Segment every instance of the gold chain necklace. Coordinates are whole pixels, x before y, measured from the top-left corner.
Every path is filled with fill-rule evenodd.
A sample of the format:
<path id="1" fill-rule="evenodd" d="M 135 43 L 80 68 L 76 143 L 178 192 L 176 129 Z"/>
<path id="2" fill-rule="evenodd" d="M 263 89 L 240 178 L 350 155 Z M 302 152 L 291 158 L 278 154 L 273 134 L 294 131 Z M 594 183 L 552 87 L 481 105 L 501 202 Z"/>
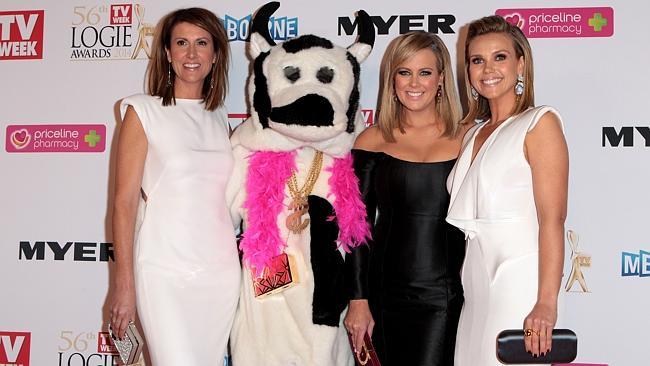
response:
<path id="1" fill-rule="evenodd" d="M 316 151 L 306 178 L 306 181 L 300 189 L 298 187 L 296 172 L 294 171 L 288 180 L 287 185 L 292 200 L 288 208 L 293 211 L 286 219 L 286 226 L 293 234 L 298 234 L 308 226 L 311 221 L 308 219 L 302 220 L 302 216 L 308 212 L 308 202 L 307 198 L 311 192 L 319 176 L 322 167 L 323 155 L 322 151 Z"/>

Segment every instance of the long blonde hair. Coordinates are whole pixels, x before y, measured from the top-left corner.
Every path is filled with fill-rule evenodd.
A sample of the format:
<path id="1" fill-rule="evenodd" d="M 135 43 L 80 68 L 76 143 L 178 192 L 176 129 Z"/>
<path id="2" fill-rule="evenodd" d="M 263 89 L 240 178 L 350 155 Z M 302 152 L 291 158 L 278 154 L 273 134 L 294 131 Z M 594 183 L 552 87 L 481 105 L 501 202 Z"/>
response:
<path id="1" fill-rule="evenodd" d="M 443 75 L 442 86 L 442 96 L 436 104 L 436 112 L 444 123 L 444 129 L 443 136 L 450 137 L 456 136 L 459 130 L 459 123 L 461 116 L 461 109 L 451 66 L 451 62 L 448 50 L 440 38 L 432 33 L 421 31 L 415 31 L 398 36 L 390 42 L 383 56 L 380 68 L 380 81 L 377 107 L 378 111 L 378 124 L 384 138 L 387 142 L 396 142 L 393 133 L 396 128 L 404 133 L 403 108 L 400 102 L 395 98 L 394 87 L 394 80 L 398 67 L 409 58 L 422 49 L 429 49 L 433 51 L 437 60 L 437 71 Z"/>
<path id="2" fill-rule="evenodd" d="M 482 96 L 478 95 L 478 100 L 474 100 L 471 94 L 471 84 L 469 78 L 469 69 L 470 63 L 468 51 L 470 43 L 477 37 L 483 35 L 493 33 L 505 34 L 512 40 L 517 58 L 523 57 L 524 63 L 524 70 L 523 74 L 524 84 L 524 90 L 522 95 L 518 97 L 512 115 L 519 114 L 534 105 L 533 68 L 532 50 L 526 37 L 518 27 L 509 23 L 503 18 L 497 15 L 482 18 L 474 21 L 469 24 L 465 46 L 465 85 L 467 93 L 467 99 L 469 103 L 469 111 L 462 122 L 472 123 L 477 120 L 486 120 L 491 117 L 491 113 L 488 100 Z"/>

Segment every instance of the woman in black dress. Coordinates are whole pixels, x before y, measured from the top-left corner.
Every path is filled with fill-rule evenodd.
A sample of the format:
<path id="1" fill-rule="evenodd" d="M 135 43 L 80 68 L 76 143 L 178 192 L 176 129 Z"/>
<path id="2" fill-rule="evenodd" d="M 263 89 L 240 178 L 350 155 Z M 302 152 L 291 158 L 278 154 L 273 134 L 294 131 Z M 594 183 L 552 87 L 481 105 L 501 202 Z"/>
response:
<path id="1" fill-rule="evenodd" d="M 412 32 L 395 38 L 388 46 L 381 62 L 378 125 L 366 129 L 356 140 L 353 155 L 374 239 L 369 245 L 355 249 L 346 259 L 351 295 L 345 325 L 352 337 L 355 350 L 359 350 L 366 332 L 370 335 L 383 366 L 400 365 L 453 365 L 454 346 L 459 315 L 463 302 L 460 270 L 465 250 L 464 235 L 445 221 L 449 201 L 446 179 L 455 162 L 466 127 L 459 124 L 460 110 L 448 50 L 438 36 L 424 32 Z"/>

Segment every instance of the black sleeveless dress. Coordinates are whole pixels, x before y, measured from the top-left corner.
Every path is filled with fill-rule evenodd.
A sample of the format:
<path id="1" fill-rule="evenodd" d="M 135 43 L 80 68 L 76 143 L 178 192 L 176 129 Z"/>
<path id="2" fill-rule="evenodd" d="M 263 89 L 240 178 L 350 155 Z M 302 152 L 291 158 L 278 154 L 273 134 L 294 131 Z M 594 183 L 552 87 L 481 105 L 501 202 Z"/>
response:
<path id="1" fill-rule="evenodd" d="M 465 239 L 463 233 L 445 221 L 449 202 L 449 195 L 446 189 L 446 180 L 456 160 L 428 163 L 404 161 L 383 153 L 353 150 L 355 168 L 372 229 L 373 239 L 368 245 L 357 248 L 347 255 L 346 266 L 351 299 L 368 299 L 373 317 L 376 323 L 373 334 L 373 342 L 383 366 L 453 365 L 454 349 L 458 322 L 463 300 L 460 272 L 465 253 Z"/>

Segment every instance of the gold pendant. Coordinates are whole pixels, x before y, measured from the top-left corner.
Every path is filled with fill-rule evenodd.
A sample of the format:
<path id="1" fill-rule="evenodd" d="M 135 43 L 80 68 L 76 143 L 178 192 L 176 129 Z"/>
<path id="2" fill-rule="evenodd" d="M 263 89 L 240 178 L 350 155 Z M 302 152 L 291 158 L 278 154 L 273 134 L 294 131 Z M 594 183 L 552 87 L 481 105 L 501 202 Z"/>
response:
<path id="1" fill-rule="evenodd" d="M 286 225 L 289 231 L 295 234 L 299 234 L 308 226 L 310 222 L 309 218 L 302 219 L 302 216 L 307 213 L 309 208 L 308 203 L 306 198 L 302 197 L 294 198 L 288 208 L 293 211 L 286 219 Z"/>

